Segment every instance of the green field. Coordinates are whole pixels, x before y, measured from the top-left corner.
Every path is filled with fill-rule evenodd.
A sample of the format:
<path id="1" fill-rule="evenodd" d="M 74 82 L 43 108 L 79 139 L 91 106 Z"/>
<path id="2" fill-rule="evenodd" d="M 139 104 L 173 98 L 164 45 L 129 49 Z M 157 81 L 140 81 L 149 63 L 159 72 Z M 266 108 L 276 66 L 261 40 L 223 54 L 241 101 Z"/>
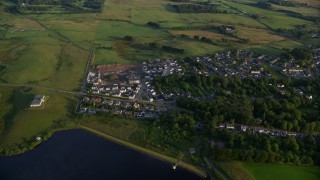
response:
<path id="1" fill-rule="evenodd" d="M 247 180 L 251 179 L 262 180 L 281 180 L 283 179 L 298 180 L 304 179 L 309 180 L 314 180 L 319 179 L 320 175 L 320 167 L 310 167 L 304 166 L 284 165 L 275 164 L 259 163 L 255 163 L 243 162 L 234 161 L 230 162 L 217 162 L 218 167 L 230 177 L 236 180 Z"/>
<path id="2" fill-rule="evenodd" d="M 315 180 L 319 179 L 320 175 L 320 167 L 308 167 L 300 166 L 280 165 L 272 164 L 252 163 L 242 163 L 243 166 L 255 179 L 260 180 L 274 179 L 275 180 L 287 179 L 296 180 L 306 179 L 311 180 Z"/>
<path id="3" fill-rule="evenodd" d="M 7 94 L 10 99 L 10 101 L 7 100 L 8 105 L 12 106 L 14 113 L 6 117 L 6 123 L 2 140 L 3 145 L 10 148 L 14 148 L 18 145 L 27 143 L 31 139 L 43 132 L 50 129 L 53 125 L 55 121 L 61 120 L 70 112 L 74 111 L 75 99 L 71 96 L 66 96 L 62 94 L 58 94 L 48 91 L 26 88 L 20 88 L 14 89 L 1 87 L 0 93 L 4 95 L 9 92 L 14 92 L 11 94 Z M 37 94 L 42 94 L 46 95 L 46 99 L 42 106 L 38 108 L 30 108 L 29 106 L 33 98 Z"/>

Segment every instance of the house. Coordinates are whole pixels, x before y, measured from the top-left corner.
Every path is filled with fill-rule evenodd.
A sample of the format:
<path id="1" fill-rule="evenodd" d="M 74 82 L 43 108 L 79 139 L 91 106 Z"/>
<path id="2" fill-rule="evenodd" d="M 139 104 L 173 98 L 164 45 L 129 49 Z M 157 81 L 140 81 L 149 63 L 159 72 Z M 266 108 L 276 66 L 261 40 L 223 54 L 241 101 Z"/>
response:
<path id="1" fill-rule="evenodd" d="M 126 92 L 126 88 L 123 86 L 121 86 L 120 89 L 120 93 L 122 93 Z"/>
<path id="2" fill-rule="evenodd" d="M 30 107 L 40 107 L 41 105 L 45 100 L 45 96 L 43 95 L 36 95 L 32 101 L 30 105 Z"/>
<path id="3" fill-rule="evenodd" d="M 113 90 L 112 92 L 112 96 L 119 97 L 121 96 L 121 94 L 120 90 Z"/>
<path id="4" fill-rule="evenodd" d="M 85 113 L 87 110 L 87 108 L 80 108 L 79 113 Z"/>
<path id="5" fill-rule="evenodd" d="M 133 99 L 135 98 L 136 94 L 134 93 L 131 94 L 127 97 L 132 100 Z"/>
<path id="6" fill-rule="evenodd" d="M 247 126 L 241 125 L 240 126 L 240 130 L 244 132 L 247 130 Z"/>
<path id="7" fill-rule="evenodd" d="M 114 101 L 114 104 L 112 105 L 119 106 L 121 105 L 121 102 L 119 101 Z"/>
<path id="8" fill-rule="evenodd" d="M 226 129 L 234 129 L 234 125 L 232 124 L 227 124 L 225 125 Z"/>
<path id="9" fill-rule="evenodd" d="M 195 152 L 195 148 L 191 147 L 193 148 L 189 148 L 190 155 L 191 154 L 195 154 L 196 150 Z"/>
<path id="10" fill-rule="evenodd" d="M 136 109 L 140 109 L 140 104 L 139 104 L 136 102 L 134 102 L 133 107 Z"/>
<path id="11" fill-rule="evenodd" d="M 129 84 L 139 84 L 140 83 L 140 79 L 137 77 L 130 77 L 129 80 Z"/>
<path id="12" fill-rule="evenodd" d="M 148 96 L 148 100 L 149 102 L 153 102 L 153 98 L 150 96 Z"/>
<path id="13" fill-rule="evenodd" d="M 257 75 L 261 73 L 260 71 L 251 71 L 251 74 L 257 74 Z"/>
<path id="14" fill-rule="evenodd" d="M 313 98 L 313 96 L 311 95 L 307 95 L 306 98 L 310 100 L 314 99 Z"/>
<path id="15" fill-rule="evenodd" d="M 118 84 L 114 84 L 112 88 L 112 90 L 118 90 L 119 89 Z"/>
<path id="16" fill-rule="evenodd" d="M 223 124 L 217 124 L 219 125 L 215 128 L 225 128 L 225 125 Z"/>
<path id="17" fill-rule="evenodd" d="M 132 87 L 130 86 L 126 86 L 126 89 L 130 91 L 132 90 Z"/>
<path id="18" fill-rule="evenodd" d="M 107 104 L 110 106 L 112 106 L 114 102 L 113 100 L 107 100 L 106 103 Z"/>
<path id="19" fill-rule="evenodd" d="M 110 91 L 111 90 L 110 86 L 106 86 L 105 89 L 106 91 Z"/>

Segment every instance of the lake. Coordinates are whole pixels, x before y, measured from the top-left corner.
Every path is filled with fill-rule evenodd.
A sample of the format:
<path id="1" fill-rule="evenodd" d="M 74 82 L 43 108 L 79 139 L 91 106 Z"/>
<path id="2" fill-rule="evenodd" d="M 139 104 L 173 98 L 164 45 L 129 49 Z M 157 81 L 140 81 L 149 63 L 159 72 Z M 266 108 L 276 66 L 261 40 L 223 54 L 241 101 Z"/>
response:
<path id="1" fill-rule="evenodd" d="M 68 180 L 72 179 L 83 180 L 134 180 L 140 180 L 144 179 L 149 180 L 165 180 L 172 179 L 193 180 L 202 179 L 202 178 L 178 167 L 175 172 L 172 171 L 171 164 L 162 161 L 117 144 L 106 140 L 98 136 L 82 130 L 69 130 L 55 133 L 52 138 L 44 142 L 38 147 L 23 154 L 9 157 L 0 157 L 0 179 L 3 180 L 60 180 Z"/>

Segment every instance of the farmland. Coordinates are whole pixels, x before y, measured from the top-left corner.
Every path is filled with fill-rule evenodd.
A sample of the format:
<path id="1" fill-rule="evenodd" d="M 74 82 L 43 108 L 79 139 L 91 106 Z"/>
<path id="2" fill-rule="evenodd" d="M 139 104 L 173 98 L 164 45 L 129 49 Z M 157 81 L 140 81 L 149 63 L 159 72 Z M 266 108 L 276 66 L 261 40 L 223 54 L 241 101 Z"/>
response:
<path id="1" fill-rule="evenodd" d="M 25 84 L 44 86 L 66 91 L 79 91 L 83 81 L 90 52 L 93 52 L 92 64 L 137 64 L 153 59 L 169 58 L 176 59 L 184 57 L 207 55 L 230 49 L 239 49 L 248 50 L 260 55 L 264 54 L 274 56 L 308 45 L 319 46 L 319 0 L 295 0 L 309 5 L 291 7 L 271 4 L 269 8 L 262 8 L 257 6 L 257 0 L 223 0 L 214 2 L 215 9 L 209 12 L 178 12 L 176 6 L 186 4 L 185 2 L 174 2 L 170 0 L 97 0 L 95 5 L 86 0 L 82 0 L 68 4 L 45 4 L 45 0 L 31 1 L 35 4 L 18 4 L 12 0 L 0 0 L 0 83 Z M 78 97 L 71 96 L 34 88 L 11 88 L 0 86 L 0 148 L 17 149 L 27 146 L 38 135 L 56 128 L 65 127 L 67 123 L 76 124 L 79 116 L 74 113 L 78 104 Z M 136 142 L 140 142 L 138 131 L 142 125 L 133 121 L 111 121 L 106 125 L 91 116 L 92 123 L 87 122 L 88 127 L 105 132 L 128 141 L 134 137 Z M 263 179 L 260 169 L 268 168 L 269 164 L 258 164 L 244 163 L 238 165 L 247 169 L 246 173 L 242 174 L 244 179 L 249 178 Z M 302 167 L 304 172 L 298 173 L 296 167 L 275 165 L 271 170 L 277 175 L 280 168 L 285 172 L 294 171 L 298 174 L 289 175 L 294 178 L 305 176 L 312 180 L 313 176 L 307 173 L 307 167 Z M 35 94 L 45 94 L 48 98 L 42 108 L 29 108 L 30 103 Z M 189 3 L 199 8 L 199 3 L 207 3 L 207 1 L 194 0 Z M 194 89 L 204 95 L 204 89 L 195 86 Z M 163 131 L 162 138 L 167 140 L 167 134 Z M 168 47 L 177 51 L 166 51 L 164 47 Z M 166 146 L 167 154 L 172 153 Z M 312 172 L 316 173 L 315 169 L 310 168 Z"/>

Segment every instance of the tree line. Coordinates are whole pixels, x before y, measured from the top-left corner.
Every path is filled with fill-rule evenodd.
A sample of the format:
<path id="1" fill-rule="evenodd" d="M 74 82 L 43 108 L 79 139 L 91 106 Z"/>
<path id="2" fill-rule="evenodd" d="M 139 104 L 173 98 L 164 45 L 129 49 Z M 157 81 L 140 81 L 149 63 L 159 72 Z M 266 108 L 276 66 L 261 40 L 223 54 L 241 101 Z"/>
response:
<path id="1" fill-rule="evenodd" d="M 206 5 L 192 4 L 182 4 L 178 5 L 172 5 L 173 9 L 174 7 L 178 13 L 221 13 L 226 14 L 229 13 L 225 10 L 220 10 L 218 9 L 218 5 L 214 5 L 210 4 Z"/>
<path id="2" fill-rule="evenodd" d="M 81 1 L 75 0 L 58 0 L 54 1 L 42 0 L 17 0 L 17 8 L 18 12 L 23 13 L 81 13 L 88 12 L 86 13 L 95 12 L 101 12 L 104 1 L 105 0 L 79 0 Z M 59 8 L 57 10 L 57 7 L 61 7 Z"/>
<path id="3" fill-rule="evenodd" d="M 215 141 L 217 143 L 223 144 L 222 147 L 216 146 L 210 153 L 210 158 L 222 161 L 231 160 L 237 160 L 253 162 L 283 163 L 295 164 L 300 165 L 319 165 L 320 163 L 319 138 L 311 135 L 303 138 L 287 137 L 272 137 L 267 135 L 263 136 L 254 134 L 239 133 L 235 133 L 225 130 L 220 131 L 216 130 L 211 136 Z"/>

